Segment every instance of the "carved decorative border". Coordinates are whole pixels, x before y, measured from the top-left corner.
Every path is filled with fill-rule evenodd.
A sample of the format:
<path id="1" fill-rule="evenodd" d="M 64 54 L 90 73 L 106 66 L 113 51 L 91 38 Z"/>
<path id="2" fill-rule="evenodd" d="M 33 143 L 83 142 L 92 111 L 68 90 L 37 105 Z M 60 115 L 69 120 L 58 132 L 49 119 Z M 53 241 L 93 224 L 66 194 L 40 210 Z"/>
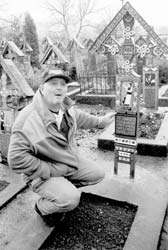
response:
<path id="1" fill-rule="evenodd" d="M 168 47 L 161 39 L 153 30 L 151 27 L 132 6 L 129 2 L 126 2 L 125 4 L 116 15 L 112 20 L 97 38 L 90 48 L 91 53 L 95 53 L 104 42 L 107 38 L 113 31 L 116 27 L 121 21 L 126 13 L 126 11 L 130 11 L 129 12 L 140 24 L 157 44 L 164 53 L 168 53 Z"/>

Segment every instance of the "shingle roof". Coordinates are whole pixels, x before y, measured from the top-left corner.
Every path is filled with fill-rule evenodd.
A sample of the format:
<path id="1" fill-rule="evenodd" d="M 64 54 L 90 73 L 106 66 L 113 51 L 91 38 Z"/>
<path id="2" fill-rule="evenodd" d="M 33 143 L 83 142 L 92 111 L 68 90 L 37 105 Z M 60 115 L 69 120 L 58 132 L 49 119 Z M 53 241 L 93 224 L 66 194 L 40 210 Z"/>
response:
<path id="1" fill-rule="evenodd" d="M 21 48 L 22 51 L 26 50 L 24 51 L 28 52 L 33 52 L 33 51 L 32 47 L 28 44 L 29 43 L 25 41 L 22 45 Z"/>
<path id="2" fill-rule="evenodd" d="M 66 45 L 61 41 L 59 41 L 57 47 L 60 49 L 66 50 Z"/>
<path id="3" fill-rule="evenodd" d="M 87 39 L 88 38 L 84 39 L 83 44 L 86 48 L 90 47 L 93 43 L 93 40 L 91 38 Z"/>
<path id="4" fill-rule="evenodd" d="M 74 45 L 74 42 L 79 48 L 84 49 L 85 48 L 79 40 L 75 37 L 73 37 L 73 38 L 69 43 L 67 47 L 68 50 L 71 50 Z"/>
<path id="5" fill-rule="evenodd" d="M 44 55 L 41 61 L 41 64 L 44 64 L 47 59 L 48 59 L 52 52 L 53 50 L 56 55 L 57 55 L 58 59 L 66 63 L 67 63 L 69 62 L 67 58 L 63 55 L 59 48 L 55 45 L 51 45 L 47 50 Z"/>
<path id="6" fill-rule="evenodd" d="M 2 53 L 2 57 L 4 55 L 8 47 L 20 57 L 24 57 L 24 54 L 17 46 L 13 41 L 7 41 L 4 47 Z"/>
<path id="7" fill-rule="evenodd" d="M 50 46 L 54 45 L 54 44 L 49 36 L 45 36 L 47 37 L 43 38 L 42 43 L 43 45 L 46 41 L 49 47 Z"/>
<path id="8" fill-rule="evenodd" d="M 25 79 L 21 73 L 13 62 L 13 61 L 9 59 L 4 59 L 1 55 L 0 58 L 0 63 L 6 73 L 9 77 L 16 88 L 21 91 L 24 96 L 33 96 L 34 94 L 34 92 Z"/>

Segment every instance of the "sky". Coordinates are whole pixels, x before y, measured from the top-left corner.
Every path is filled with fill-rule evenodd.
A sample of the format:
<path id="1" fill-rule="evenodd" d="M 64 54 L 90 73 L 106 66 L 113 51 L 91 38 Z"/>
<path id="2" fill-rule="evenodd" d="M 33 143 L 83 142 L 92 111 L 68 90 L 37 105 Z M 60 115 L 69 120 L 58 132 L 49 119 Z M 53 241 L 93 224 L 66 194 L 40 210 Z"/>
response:
<path id="1" fill-rule="evenodd" d="M 168 0 L 129 0 L 130 3 L 136 10 L 150 25 L 157 26 L 168 26 Z M 5 1 L 9 4 L 8 5 L 7 15 L 9 14 L 17 15 L 24 12 L 28 11 L 31 15 L 35 22 L 46 22 L 50 20 L 50 15 L 46 9 L 44 8 L 44 4 L 45 0 L 1 0 L 0 2 Z M 114 15 L 119 11 L 122 6 L 122 0 L 95 0 L 98 7 L 101 8 L 108 8 Z M 58 0 L 53 0 L 56 1 Z M 124 3 L 126 2 L 125 0 Z"/>

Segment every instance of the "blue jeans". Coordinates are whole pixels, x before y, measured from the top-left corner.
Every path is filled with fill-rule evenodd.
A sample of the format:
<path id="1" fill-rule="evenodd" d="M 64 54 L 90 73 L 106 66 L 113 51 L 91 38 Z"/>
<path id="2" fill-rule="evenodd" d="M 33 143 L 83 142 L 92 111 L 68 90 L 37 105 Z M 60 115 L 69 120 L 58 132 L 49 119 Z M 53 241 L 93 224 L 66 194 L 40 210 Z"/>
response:
<path id="1" fill-rule="evenodd" d="M 77 187 L 82 186 L 91 185 L 95 184 L 99 182 L 104 178 L 105 174 L 104 170 L 100 166 L 94 162 L 89 160 L 79 158 L 79 164 L 78 169 L 75 169 L 66 165 L 63 165 L 60 171 L 62 171 L 62 175 L 60 172 L 60 176 L 51 176 L 48 180 L 43 180 L 40 178 L 32 181 L 31 187 L 34 192 L 38 193 L 40 197 L 37 203 L 38 207 L 43 215 L 50 214 L 57 212 L 67 212 L 73 209 L 78 206 L 80 200 L 81 192 Z"/>

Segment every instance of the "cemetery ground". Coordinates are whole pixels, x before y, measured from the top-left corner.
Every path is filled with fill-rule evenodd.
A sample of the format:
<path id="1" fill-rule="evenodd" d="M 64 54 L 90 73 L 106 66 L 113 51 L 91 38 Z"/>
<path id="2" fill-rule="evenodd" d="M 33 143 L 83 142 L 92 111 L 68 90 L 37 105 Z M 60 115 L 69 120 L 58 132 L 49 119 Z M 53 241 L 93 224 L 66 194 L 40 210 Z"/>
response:
<path id="1" fill-rule="evenodd" d="M 134 180 L 129 179 L 129 165 L 119 164 L 119 171 L 117 176 L 113 176 L 114 158 L 114 152 L 100 149 L 97 146 L 97 140 L 103 131 L 96 129 L 89 130 L 79 130 L 77 134 L 77 142 L 79 153 L 101 165 L 106 170 L 106 180 L 99 185 L 83 188 L 84 193 L 81 204 L 76 212 L 66 218 L 71 227 L 76 228 L 76 238 L 74 238 L 73 231 L 70 237 L 79 242 L 74 242 L 74 246 L 69 248 L 57 247 L 58 229 L 62 230 L 59 226 L 54 230 L 46 226 L 34 210 L 34 204 L 38 196 L 30 190 L 18 176 L 11 173 L 7 165 L 1 164 L 0 168 L 1 180 L 7 181 L 6 186 L 0 193 L 0 204 L 1 208 L 0 215 L 0 249 L 27 250 L 48 249 L 75 249 L 84 250 L 127 249 L 146 250 L 151 249 L 166 250 L 165 244 L 167 243 L 166 238 L 166 227 L 162 231 L 162 226 L 166 209 L 168 189 L 168 161 L 167 157 L 157 157 L 137 155 L 136 167 Z M 92 114 L 102 115 L 112 110 L 111 108 L 100 105 L 81 105 L 80 103 L 79 107 Z M 108 216 L 112 216 L 110 221 L 114 221 L 115 229 L 113 232 L 106 230 L 113 227 L 109 224 L 105 229 L 105 235 L 100 231 L 104 224 L 102 224 L 96 228 L 97 218 L 100 224 L 107 222 L 107 216 L 101 217 L 102 211 L 106 211 Z M 131 207 L 123 202 L 117 204 L 117 209 L 115 209 L 116 205 L 112 204 L 113 199 L 117 201 L 129 201 L 129 204 L 145 204 L 137 213 L 135 206 Z M 90 193 L 102 196 L 112 200 L 98 200 L 98 205 L 92 201 L 98 198 L 88 196 Z M 100 244 L 94 246 L 94 237 L 97 233 L 105 238 L 100 240 Z M 79 227 L 72 222 L 72 218 L 76 219 L 81 217 L 82 223 L 77 224 Z M 160 231 L 163 235 L 161 245 L 157 247 Z M 85 235 L 85 242 L 79 241 L 78 235 Z M 61 241 L 64 245 L 68 240 L 65 233 Z M 120 225 L 126 221 L 129 225 L 125 225 L 126 231 Z M 113 238 L 113 248 L 109 248 L 108 244 Z M 156 132 L 156 127 L 150 131 L 152 137 Z M 130 223 L 134 220 L 133 227 L 135 231 L 130 230 Z M 139 215 L 139 219 L 134 218 L 135 214 Z M 110 233 L 116 235 L 113 237 L 108 236 Z M 120 222 L 114 220 L 120 217 Z M 87 214 L 87 209 L 92 212 Z M 43 244 L 45 239 L 49 240 Z M 96 215 L 94 212 L 97 206 Z M 88 206 L 86 201 L 90 201 Z M 84 207 L 86 211 L 81 211 Z M 109 207 L 111 213 L 108 214 Z M 86 243 L 91 244 L 86 247 Z M 90 219 L 85 221 L 86 217 Z M 153 119 L 157 118 L 153 116 Z"/>

